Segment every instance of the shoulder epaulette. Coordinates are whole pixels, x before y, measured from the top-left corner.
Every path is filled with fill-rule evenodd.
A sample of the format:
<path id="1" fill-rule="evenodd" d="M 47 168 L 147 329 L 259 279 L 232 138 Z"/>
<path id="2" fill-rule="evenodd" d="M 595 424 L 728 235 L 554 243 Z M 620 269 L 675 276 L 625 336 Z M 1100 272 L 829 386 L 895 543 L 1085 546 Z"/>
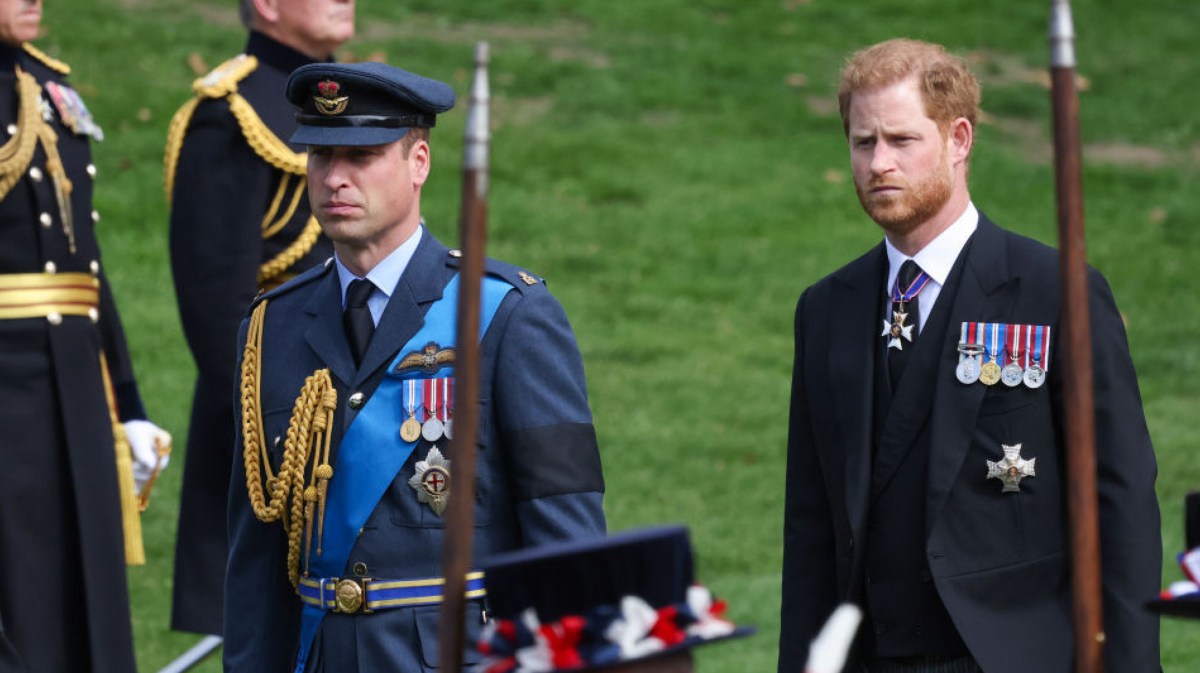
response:
<path id="1" fill-rule="evenodd" d="M 500 279 L 508 283 L 521 292 L 526 293 L 539 286 L 545 289 L 545 282 L 543 278 L 539 277 L 520 267 L 488 257 L 485 261 L 485 273 L 489 275 Z M 460 265 L 462 253 L 457 249 L 451 249 L 448 253 L 448 265 L 457 269 Z"/>
<path id="2" fill-rule="evenodd" d="M 333 258 L 329 257 L 324 263 L 310 268 L 279 286 L 262 293 L 255 297 L 250 308 L 252 309 L 258 304 L 265 300 L 272 300 L 277 298 L 321 278 L 334 267 Z"/>
<path id="3" fill-rule="evenodd" d="M 306 153 L 293 151 L 267 127 L 249 102 L 238 93 L 238 84 L 258 67 L 258 59 L 252 55 L 240 54 L 222 64 L 192 84 L 196 95 L 176 112 L 169 125 L 164 160 L 164 183 L 168 203 L 172 201 L 175 176 L 179 156 L 191 117 L 200 101 L 206 99 L 225 98 L 248 144 L 258 156 L 275 168 L 293 175 L 306 175 Z"/>
<path id="4" fill-rule="evenodd" d="M 227 60 L 202 77 L 195 80 L 192 85 L 193 92 L 202 97 L 213 98 L 223 97 L 237 90 L 238 84 L 257 68 L 258 62 L 257 57 L 243 53 Z"/>
<path id="5" fill-rule="evenodd" d="M 62 75 L 69 75 L 71 71 L 70 66 L 63 61 L 53 58 L 27 42 L 22 45 L 24 50 L 31 56 L 50 69 Z"/>

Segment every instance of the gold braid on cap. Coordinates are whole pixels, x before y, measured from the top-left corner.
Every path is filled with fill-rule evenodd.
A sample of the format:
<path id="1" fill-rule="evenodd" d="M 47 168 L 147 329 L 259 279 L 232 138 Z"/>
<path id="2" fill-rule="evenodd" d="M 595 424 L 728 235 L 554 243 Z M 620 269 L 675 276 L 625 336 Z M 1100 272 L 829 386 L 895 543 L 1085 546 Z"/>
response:
<path id="1" fill-rule="evenodd" d="M 307 153 L 293 151 L 267 127 L 249 102 L 238 93 L 238 83 L 257 68 L 258 60 L 254 56 L 242 54 L 227 61 L 192 84 L 196 95 L 179 109 L 170 121 L 164 159 L 164 184 L 168 203 L 172 202 L 179 157 L 190 120 L 200 102 L 205 99 L 225 99 L 248 144 L 260 159 L 284 173 L 271 209 L 263 220 L 263 239 L 268 239 L 285 226 L 290 219 L 303 192 Z M 280 275 L 310 251 L 320 236 L 320 228 L 315 218 L 310 217 L 300 235 L 282 251 L 260 266 L 257 276 L 260 286 L 272 285 L 268 281 Z M 290 207 L 282 216 L 276 217 L 278 206 L 290 185 L 293 193 L 289 201 Z M 297 175 L 300 181 L 293 183 L 288 179 Z"/>
<path id="2" fill-rule="evenodd" d="M 277 474 L 272 472 L 270 456 L 265 442 L 260 401 L 262 337 L 267 301 L 263 299 L 251 315 L 241 368 L 241 388 L 243 456 L 249 501 L 256 517 L 263 522 L 281 521 L 288 536 L 287 568 L 289 580 L 295 588 L 299 581 L 301 537 L 304 542 L 305 571 L 307 575 L 314 525 L 317 530 L 317 555 L 323 553 L 323 527 L 328 484 L 333 475 L 330 459 L 331 426 L 337 403 L 337 395 L 327 369 L 317 370 L 307 378 L 295 402 L 286 435 L 281 465 Z"/>

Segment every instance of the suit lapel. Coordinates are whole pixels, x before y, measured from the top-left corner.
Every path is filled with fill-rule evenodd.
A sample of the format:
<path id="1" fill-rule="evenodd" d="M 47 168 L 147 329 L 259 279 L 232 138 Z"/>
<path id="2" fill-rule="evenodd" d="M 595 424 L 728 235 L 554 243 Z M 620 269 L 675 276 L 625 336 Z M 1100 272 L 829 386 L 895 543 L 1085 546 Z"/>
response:
<path id="1" fill-rule="evenodd" d="M 312 317 L 305 335 L 305 339 L 320 361 L 328 366 L 333 376 L 348 386 L 354 380 L 355 368 L 342 323 L 341 294 L 337 271 L 333 270 L 326 273 L 305 307 L 305 312 Z"/>
<path id="2" fill-rule="evenodd" d="M 430 304 L 442 296 L 444 287 L 452 273 L 446 265 L 447 249 L 426 230 L 422 235 L 422 239 L 390 298 L 354 379 L 354 386 L 359 387 L 381 367 L 387 363 L 417 332 L 424 325 L 424 316 Z"/>
<path id="3" fill-rule="evenodd" d="M 874 405 L 873 390 L 880 301 L 886 276 L 886 253 L 882 243 L 837 275 L 832 295 L 832 310 L 829 315 L 831 340 L 829 348 L 829 379 L 837 429 L 842 437 L 842 450 L 845 458 L 847 511 L 852 526 L 856 528 L 865 520 L 871 464 L 872 416 Z M 857 310 L 849 310 L 844 307 L 863 307 Z"/>
<path id="4" fill-rule="evenodd" d="M 988 388 L 981 383 L 965 385 L 958 382 L 954 372 L 958 359 L 956 348 L 960 337 L 960 327 L 963 322 L 1015 322 L 1012 310 L 1020 288 L 1020 278 L 1009 268 L 1006 234 L 981 213 L 978 227 L 968 244 L 963 272 L 951 309 L 934 385 L 934 395 L 926 510 L 927 532 L 931 530 L 950 490 L 962 469 L 962 464 L 971 442 L 980 406 Z M 985 465 L 978 465 L 979 479 L 983 479 Z"/>

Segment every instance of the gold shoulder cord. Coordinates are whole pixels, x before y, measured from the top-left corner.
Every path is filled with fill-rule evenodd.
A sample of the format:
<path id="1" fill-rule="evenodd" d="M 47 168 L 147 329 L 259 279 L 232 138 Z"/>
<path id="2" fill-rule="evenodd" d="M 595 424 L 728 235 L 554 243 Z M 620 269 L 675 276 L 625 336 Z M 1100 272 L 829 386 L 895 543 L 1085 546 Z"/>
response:
<path id="1" fill-rule="evenodd" d="M 259 157 L 284 174 L 270 210 L 263 220 L 263 238 L 268 239 L 285 226 L 294 213 L 303 192 L 307 154 L 294 152 L 268 128 L 251 106 L 237 91 L 238 83 L 259 65 L 255 57 L 243 54 L 226 62 L 192 85 L 197 95 L 177 111 L 169 126 L 164 165 L 164 182 L 168 204 L 172 200 L 175 177 L 180 153 L 189 122 L 199 102 L 205 98 L 225 98 L 247 142 Z M 321 234 L 316 218 L 310 216 L 302 232 L 288 247 L 260 266 L 257 276 L 260 285 L 267 285 L 270 280 L 280 275 L 311 250 Z M 278 215 L 279 206 L 288 190 L 292 191 L 288 209 Z M 300 180 L 289 180 L 290 176 L 298 176 Z"/>
<path id="2" fill-rule="evenodd" d="M 54 58 L 25 41 L 21 46 L 26 52 L 52 70 L 64 76 L 71 74 L 71 69 L 69 65 L 62 61 Z"/>
<path id="3" fill-rule="evenodd" d="M 282 462 L 278 474 L 273 474 L 265 441 L 260 408 L 262 333 L 267 303 L 264 299 L 251 314 L 241 372 L 241 395 L 244 463 L 249 500 L 256 517 L 263 522 L 281 520 L 288 537 L 287 571 L 292 585 L 297 586 L 300 573 L 300 546 L 302 534 L 304 538 L 305 575 L 311 550 L 314 524 L 317 528 L 317 555 L 323 553 L 323 527 L 328 486 L 334 471 L 329 463 L 331 434 L 329 430 L 337 404 L 337 394 L 332 384 L 328 369 L 317 370 L 307 378 L 295 402 L 286 437 Z M 266 489 L 271 495 L 268 503 L 264 494 L 264 472 Z"/>
<path id="4" fill-rule="evenodd" d="M 17 123 L 17 131 L 0 149 L 0 199 L 3 199 L 24 175 L 28 166 L 32 159 L 39 136 L 38 129 L 42 124 L 39 107 L 40 87 L 34 77 L 17 67 L 16 71 L 18 104 Z"/>

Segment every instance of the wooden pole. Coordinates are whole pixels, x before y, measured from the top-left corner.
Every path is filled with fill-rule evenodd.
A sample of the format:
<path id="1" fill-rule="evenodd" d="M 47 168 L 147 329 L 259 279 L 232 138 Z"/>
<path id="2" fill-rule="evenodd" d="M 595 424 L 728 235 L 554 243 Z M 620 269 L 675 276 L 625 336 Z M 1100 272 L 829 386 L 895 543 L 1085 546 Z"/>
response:
<path id="1" fill-rule="evenodd" d="M 450 448 L 452 484 L 448 506 L 443 554 L 444 598 L 439 617 L 439 670 L 455 672 L 462 670 L 463 661 L 466 576 L 472 560 L 476 466 L 480 361 L 479 336 L 481 293 L 487 235 L 488 160 L 489 130 L 488 112 L 489 90 L 487 76 L 488 45 L 481 41 L 475 48 L 475 71 L 468 111 L 465 137 L 460 224 L 460 242 L 463 252 L 459 275 L 459 300 L 457 314 L 457 343 L 454 403 L 454 433 Z"/>
<path id="2" fill-rule="evenodd" d="M 1050 25 L 1051 69 L 1057 205 L 1060 247 L 1061 307 L 1061 333 L 1058 350 L 1064 376 L 1063 389 L 1072 572 L 1073 607 L 1076 673 L 1103 673 L 1103 640 L 1099 533 L 1097 497 L 1092 363 L 1083 206 L 1081 147 L 1078 98 L 1075 86 L 1074 34 L 1069 0 L 1053 0 Z"/>

